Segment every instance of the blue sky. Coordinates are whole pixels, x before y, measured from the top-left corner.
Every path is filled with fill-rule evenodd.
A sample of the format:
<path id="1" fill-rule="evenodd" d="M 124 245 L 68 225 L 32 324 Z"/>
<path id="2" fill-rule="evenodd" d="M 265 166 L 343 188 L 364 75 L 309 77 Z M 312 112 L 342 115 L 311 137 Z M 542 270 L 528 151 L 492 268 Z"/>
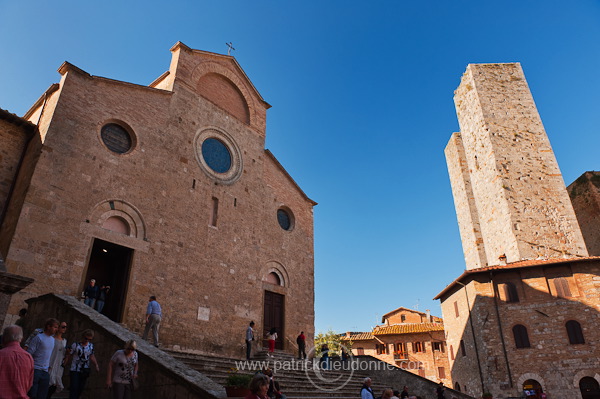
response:
<path id="1" fill-rule="evenodd" d="M 431 299 L 465 269 L 443 150 L 452 132 L 459 130 L 451 97 L 468 63 L 521 62 L 567 184 L 587 170 L 599 170 L 600 124 L 600 2 L 596 1 L 511 0 L 499 1 L 374 1 L 330 0 L 278 1 L 242 0 L 157 2 L 153 1 L 0 1 L 0 107 L 21 115 L 51 84 L 59 81 L 57 69 L 65 59 L 91 74 L 147 85 L 169 67 L 171 46 L 179 40 L 193 48 L 226 54 L 225 42 L 233 42 L 235 56 L 266 101 L 273 106 L 267 113 L 267 146 L 310 197 L 320 204 L 315 208 L 315 242 L 316 330 L 357 331 L 371 329 L 386 312 L 401 306 L 426 310 L 441 316 L 439 303 Z"/>

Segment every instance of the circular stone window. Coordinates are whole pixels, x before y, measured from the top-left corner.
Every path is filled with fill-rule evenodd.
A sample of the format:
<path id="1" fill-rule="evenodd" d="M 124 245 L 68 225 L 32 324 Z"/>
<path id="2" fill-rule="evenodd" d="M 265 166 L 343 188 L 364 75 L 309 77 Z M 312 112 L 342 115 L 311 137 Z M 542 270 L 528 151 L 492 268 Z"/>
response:
<path id="1" fill-rule="evenodd" d="M 108 123 L 101 128 L 101 139 L 105 146 L 111 151 L 118 154 L 124 154 L 128 152 L 132 149 L 133 143 L 132 136 L 125 128 L 118 124 L 114 123 Z"/>
<path id="2" fill-rule="evenodd" d="M 281 228 L 287 231 L 288 231 L 292 230 L 293 226 L 293 217 L 290 211 L 289 211 L 285 209 L 278 209 L 277 214 L 277 219 L 279 224 Z"/>
<path id="3" fill-rule="evenodd" d="M 195 152 L 197 160 L 202 170 L 210 177 L 224 184 L 230 184 L 234 182 L 241 176 L 242 170 L 242 162 L 241 153 L 233 139 L 230 135 L 215 128 L 209 128 L 196 134 L 194 141 Z"/>

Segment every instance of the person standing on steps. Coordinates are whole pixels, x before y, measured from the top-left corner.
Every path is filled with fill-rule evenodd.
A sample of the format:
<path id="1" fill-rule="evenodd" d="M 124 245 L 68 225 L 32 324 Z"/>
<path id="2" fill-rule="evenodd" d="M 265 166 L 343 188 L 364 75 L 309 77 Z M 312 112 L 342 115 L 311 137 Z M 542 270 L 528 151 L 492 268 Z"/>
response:
<path id="1" fill-rule="evenodd" d="M 31 399 L 46 399 L 49 387 L 50 377 L 48 371 L 50 363 L 50 359 L 54 346 L 55 339 L 52 337 L 58 331 L 59 321 L 53 318 L 51 318 L 45 321 L 43 332 L 34 336 L 28 344 L 27 351 L 33 358 L 34 362 L 34 381 L 28 394 Z"/>
<path id="2" fill-rule="evenodd" d="M 160 304 L 156 301 L 156 296 L 152 295 L 154 296 L 150 296 L 149 301 L 147 308 L 146 315 L 146 324 L 142 339 L 147 340 L 148 334 L 151 328 L 153 333 L 154 345 L 155 347 L 159 347 L 159 329 L 162 317 L 162 312 Z"/>
<path id="3" fill-rule="evenodd" d="M 95 307 L 98 312 L 101 313 L 104 307 L 110 287 L 111 286 L 107 286 L 103 285 L 99 290 L 97 295 Z"/>
<path id="4" fill-rule="evenodd" d="M 360 396 L 361 394 L 361 399 L 375 399 L 375 397 L 372 388 L 371 390 L 372 381 L 370 377 L 366 377 L 363 382 L 363 385 L 361 389 Z"/>
<path id="5" fill-rule="evenodd" d="M 85 288 L 84 292 L 84 296 L 85 300 L 84 301 L 85 305 L 89 306 L 93 308 L 94 308 L 97 296 L 98 296 L 99 288 L 96 284 L 96 280 L 95 279 L 91 279 L 88 286 Z"/>
<path id="6" fill-rule="evenodd" d="M 306 339 L 304 334 L 302 330 L 300 334 L 296 339 L 298 347 L 299 354 L 298 355 L 298 359 L 306 359 L 306 354 L 305 350 L 306 346 Z"/>
<path id="7" fill-rule="evenodd" d="M 275 342 L 278 336 L 277 331 L 275 327 L 274 327 L 267 333 L 268 347 L 268 352 L 269 350 L 268 356 L 272 357 L 275 349 Z"/>
<path id="8" fill-rule="evenodd" d="M 0 397 L 13 398 L 27 398 L 27 393 L 33 383 L 34 377 L 34 361 L 31 355 L 20 347 L 20 343 L 23 338 L 23 331 L 21 327 L 16 325 L 8 325 L 3 332 L 3 347 L 0 351 Z"/>
<path id="9" fill-rule="evenodd" d="M 95 366 L 96 372 L 99 372 L 99 366 L 94 353 L 94 344 L 91 342 L 94 337 L 94 331 L 90 329 L 83 330 L 81 341 L 73 343 L 65 364 L 71 364 L 70 371 L 70 378 L 69 399 L 79 399 L 85 387 L 88 378 L 91 372 L 91 363 Z"/>
<path id="10" fill-rule="evenodd" d="M 61 392 L 64 388 L 62 380 L 64 369 L 64 363 L 67 352 L 67 340 L 62 336 L 66 333 L 67 327 L 67 323 L 64 321 L 60 323 L 59 328 L 54 336 L 54 347 L 50 359 L 49 369 L 50 381 L 50 385 L 47 397 L 49 399 L 56 391 Z"/>
<path id="11" fill-rule="evenodd" d="M 255 324 L 252 320 L 246 330 L 245 338 L 246 346 L 246 359 L 249 360 L 251 359 L 251 349 L 252 343 L 254 340 L 254 332 L 253 328 Z"/>

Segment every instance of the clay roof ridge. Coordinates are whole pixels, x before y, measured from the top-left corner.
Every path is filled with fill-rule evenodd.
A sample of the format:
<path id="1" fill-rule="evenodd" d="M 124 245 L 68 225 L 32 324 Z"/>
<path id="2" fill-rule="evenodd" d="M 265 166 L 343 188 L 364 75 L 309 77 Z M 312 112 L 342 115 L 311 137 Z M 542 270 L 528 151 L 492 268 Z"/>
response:
<path id="1" fill-rule="evenodd" d="M 549 266 L 564 263 L 576 263 L 596 260 L 600 260 L 600 256 L 588 256 L 586 257 L 558 258 L 524 260 L 505 264 L 507 265 L 495 265 L 466 270 L 462 274 L 449 284 L 438 294 L 432 299 L 436 300 L 441 298 L 442 296 L 468 276 L 488 272 L 508 270 L 532 267 Z"/>
<path id="2" fill-rule="evenodd" d="M 8 111 L 4 109 L 0 108 L 0 119 L 8 122 L 17 126 L 23 127 L 28 133 L 32 133 L 35 129 L 36 125 L 26 119 Z"/>

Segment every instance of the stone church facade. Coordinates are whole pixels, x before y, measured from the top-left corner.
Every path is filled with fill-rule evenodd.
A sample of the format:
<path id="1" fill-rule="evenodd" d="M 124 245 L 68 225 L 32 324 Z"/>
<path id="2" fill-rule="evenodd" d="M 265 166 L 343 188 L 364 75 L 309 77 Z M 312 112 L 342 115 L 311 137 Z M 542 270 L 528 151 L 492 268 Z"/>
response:
<path id="1" fill-rule="evenodd" d="M 454 96 L 461 132 L 453 134 L 445 150 L 466 264 L 466 271 L 435 297 L 440 300 L 446 328 L 452 378 L 455 389 L 477 396 L 489 391 L 497 398 L 522 397 L 542 398 L 542 391 L 550 398 L 600 398 L 600 258 L 593 235 L 598 232 L 597 216 L 582 212 L 593 186 L 581 184 L 579 202 L 572 203 L 522 70 L 518 63 L 505 64 L 470 64 Z M 596 228 L 579 229 L 582 220 Z"/>
<path id="2" fill-rule="evenodd" d="M 191 49 L 179 42 L 173 48 L 170 69 L 147 87 L 92 75 L 66 62 L 58 69 L 62 79 L 47 90 L 21 119 L 5 112 L 0 125 L 2 147 L 0 192 L 4 206 L 0 235 L 0 250 L 9 272 L 36 279 L 34 283 L 12 297 L 6 322 L 12 320 L 27 298 L 51 292 L 79 297 L 90 279 L 111 287 L 103 314 L 135 331 L 141 331 L 148 297 L 156 294 L 165 314 L 161 326 L 162 345 L 242 357 L 245 327 L 254 319 L 260 346 L 264 328 L 277 327 L 280 333 L 277 347 L 292 350 L 290 343 L 302 329 L 313 341 L 314 315 L 313 208 L 316 203 L 307 196 L 265 146 L 267 104 L 233 57 Z"/>

